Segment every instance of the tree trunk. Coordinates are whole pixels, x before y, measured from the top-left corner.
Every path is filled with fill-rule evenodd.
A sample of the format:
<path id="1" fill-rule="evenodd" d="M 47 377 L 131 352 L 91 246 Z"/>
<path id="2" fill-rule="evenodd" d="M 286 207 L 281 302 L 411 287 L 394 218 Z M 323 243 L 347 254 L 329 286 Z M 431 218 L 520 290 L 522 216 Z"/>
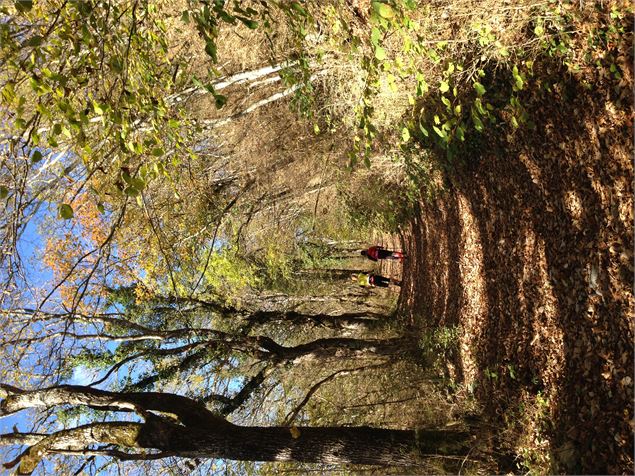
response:
<path id="1" fill-rule="evenodd" d="M 280 347 L 268 349 L 274 353 L 282 360 L 288 362 L 299 363 L 331 358 L 340 358 L 345 359 L 371 357 L 388 357 L 393 358 L 398 356 L 402 357 L 412 352 L 413 348 L 412 341 L 406 338 L 382 339 L 329 338 L 324 338 L 291 347 Z"/>
<path id="2" fill-rule="evenodd" d="M 277 322 L 287 322 L 293 325 L 310 325 L 323 327 L 336 330 L 370 330 L 379 324 L 386 321 L 388 316 L 382 315 L 377 313 L 365 312 L 346 313 L 334 315 L 324 314 L 307 314 L 294 311 L 256 311 L 245 318 L 250 326 L 257 325 L 262 325 Z"/>
<path id="3" fill-rule="evenodd" d="M 469 452 L 470 435 L 466 432 L 442 430 L 399 430 L 365 427 L 252 427 L 235 425 L 207 410 L 202 403 L 180 395 L 155 392 L 110 392 L 89 387 L 65 385 L 35 390 L 24 390 L 8 385 L 0 385 L 0 389 L 6 398 L 0 403 L 0 417 L 30 408 L 51 408 L 62 405 L 86 406 L 107 411 L 133 411 L 143 418 L 144 422 L 117 421 L 97 422 L 59 431 L 51 434 L 15 432 L 0 436 L 0 444 L 29 444 L 33 445 L 12 461 L 4 465 L 9 468 L 19 464 L 18 474 L 30 474 L 40 462 L 42 457 L 50 453 L 101 454 L 121 459 L 155 459 L 167 457 L 216 458 L 246 461 L 290 461 L 329 464 L 358 464 L 388 466 L 415 466 L 427 456 L 463 456 Z M 171 417 L 157 416 L 157 412 Z M 102 444 L 94 450 L 89 447 Z"/>
<path id="4" fill-rule="evenodd" d="M 147 422 L 140 431 L 137 442 L 143 448 L 154 448 L 181 456 L 194 457 L 217 458 L 246 461 L 288 461 L 329 464 L 359 464 L 389 466 L 407 466 L 416 465 L 422 461 L 422 455 L 458 456 L 467 454 L 468 434 L 463 432 L 395 430 L 366 427 L 242 427 L 233 425 L 227 429 L 187 428 L 158 419 Z"/>

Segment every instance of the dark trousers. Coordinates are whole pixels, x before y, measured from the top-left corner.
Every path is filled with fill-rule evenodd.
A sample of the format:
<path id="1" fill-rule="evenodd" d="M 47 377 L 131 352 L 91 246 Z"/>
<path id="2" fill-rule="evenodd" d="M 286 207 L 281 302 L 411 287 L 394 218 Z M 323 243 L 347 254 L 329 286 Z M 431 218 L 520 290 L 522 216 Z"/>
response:
<path id="1" fill-rule="evenodd" d="M 374 286 L 381 287 L 389 287 L 390 279 L 383 276 L 377 275 L 371 275 L 370 283 L 374 285 Z"/>
<path id="2" fill-rule="evenodd" d="M 389 259 L 392 257 L 392 253 L 394 253 L 390 250 L 382 249 L 379 249 L 378 252 L 378 259 Z"/>

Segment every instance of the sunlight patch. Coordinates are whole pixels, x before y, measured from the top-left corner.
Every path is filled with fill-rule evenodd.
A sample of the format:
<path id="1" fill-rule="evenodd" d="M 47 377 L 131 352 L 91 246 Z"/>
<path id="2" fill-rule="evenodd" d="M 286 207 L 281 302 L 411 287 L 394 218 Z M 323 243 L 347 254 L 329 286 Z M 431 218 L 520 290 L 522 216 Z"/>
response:
<path id="1" fill-rule="evenodd" d="M 581 199 L 579 193 L 574 190 L 570 190 L 565 193 L 564 199 L 564 203 L 575 225 L 578 226 L 580 225 L 580 220 L 582 216 L 583 212 L 583 204 Z"/>
<path id="2" fill-rule="evenodd" d="M 543 179 L 541 171 L 534 161 L 525 154 L 521 153 L 518 157 L 525 166 L 527 171 L 531 177 L 532 182 L 536 185 L 540 187 L 543 183 Z"/>
<path id="3" fill-rule="evenodd" d="M 291 448 L 284 448 L 277 452 L 275 456 L 275 461 L 287 461 L 291 460 L 292 456 L 292 453 Z"/>
<path id="4" fill-rule="evenodd" d="M 459 216 L 461 221 L 461 245 L 462 253 L 459 261 L 460 275 L 462 279 L 463 295 L 465 305 L 463 311 L 463 330 L 459 338 L 464 370 L 465 381 L 467 385 L 475 381 L 478 371 L 475 358 L 472 354 L 474 341 L 478 337 L 473 330 L 480 328 L 487 309 L 487 302 L 486 285 L 483 272 L 483 253 L 480 232 L 468 200 L 462 195 L 458 195 Z"/>
<path id="5" fill-rule="evenodd" d="M 531 319 L 533 335 L 530 345 L 536 354 L 543 353 L 547 355 L 547 364 L 542 370 L 542 378 L 545 383 L 555 384 L 561 376 L 564 362 L 562 352 L 564 339 L 562 330 L 558 324 L 557 301 L 548 271 L 548 266 L 544 240 L 538 237 L 532 229 L 528 228 L 525 235 L 523 254 L 524 268 L 518 287 L 529 301 L 531 306 L 526 305 L 524 310 L 527 314 L 527 318 Z"/>

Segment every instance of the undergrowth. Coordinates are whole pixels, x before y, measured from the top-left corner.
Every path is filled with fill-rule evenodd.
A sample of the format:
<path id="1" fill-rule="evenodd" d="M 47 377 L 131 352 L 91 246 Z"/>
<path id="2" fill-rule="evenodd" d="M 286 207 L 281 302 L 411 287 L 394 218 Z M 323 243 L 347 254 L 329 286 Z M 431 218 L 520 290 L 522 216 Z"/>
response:
<path id="1" fill-rule="evenodd" d="M 417 200 L 434 197 L 443 184 L 438 174 L 447 174 L 472 160 L 487 143 L 487 135 L 513 135 L 516 130 L 532 127 L 538 117 L 532 117 L 526 103 L 528 93 L 537 90 L 551 91 L 559 87 L 551 73 L 575 75 L 592 91 L 594 85 L 584 79 L 584 73 L 591 70 L 604 76 L 618 88 L 624 89 L 623 75 L 629 68 L 622 38 L 630 32 L 632 6 L 622 1 L 590 2 L 582 7 L 579 2 L 525 1 L 512 5 L 496 2 L 438 2 L 432 5 L 409 0 L 373 0 L 367 10 L 360 6 L 345 8 L 338 2 L 310 5 L 305 14 L 313 20 L 302 23 L 298 68 L 319 70 L 323 73 L 312 88 L 299 88 L 297 95 L 312 94 L 311 98 L 295 100 L 310 107 L 317 135 L 344 129 L 352 139 L 347 157 L 348 167 L 355 168 L 358 164 L 381 169 L 377 175 L 362 174 L 366 180 L 365 187 L 355 186 L 347 195 L 353 221 L 393 231 L 407 223 L 412 206 Z M 388 156 L 402 171 L 402 178 L 396 186 L 394 168 L 383 169 L 382 162 Z M 296 72 L 293 77 L 300 82 L 309 80 L 310 74 Z"/>

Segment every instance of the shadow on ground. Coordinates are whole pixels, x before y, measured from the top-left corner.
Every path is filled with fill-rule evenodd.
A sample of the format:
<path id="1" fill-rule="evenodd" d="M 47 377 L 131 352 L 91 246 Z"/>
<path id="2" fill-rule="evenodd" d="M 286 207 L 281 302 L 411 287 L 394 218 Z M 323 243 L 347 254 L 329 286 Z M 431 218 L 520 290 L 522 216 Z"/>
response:
<path id="1" fill-rule="evenodd" d="M 410 259 L 407 264 L 401 301 L 420 328 L 459 325 L 461 330 L 460 357 L 455 364 L 457 381 L 472 383 L 486 420 L 499 434 L 493 437 L 493 448 L 501 472 L 527 470 L 516 451 L 523 431 L 516 426 L 522 421 L 524 404 L 540 397 L 547 407 L 537 431 L 547 436 L 552 470 L 576 474 L 612 474 L 633 471 L 633 434 L 633 233 L 632 96 L 622 97 L 612 83 L 590 92 L 571 78 L 560 81 L 553 93 L 542 90 L 529 91 L 525 98 L 534 125 L 492 134 L 479 157 L 466 158 L 467 164 L 450 171 L 445 192 L 431 203 L 422 203 L 405 240 Z"/>

